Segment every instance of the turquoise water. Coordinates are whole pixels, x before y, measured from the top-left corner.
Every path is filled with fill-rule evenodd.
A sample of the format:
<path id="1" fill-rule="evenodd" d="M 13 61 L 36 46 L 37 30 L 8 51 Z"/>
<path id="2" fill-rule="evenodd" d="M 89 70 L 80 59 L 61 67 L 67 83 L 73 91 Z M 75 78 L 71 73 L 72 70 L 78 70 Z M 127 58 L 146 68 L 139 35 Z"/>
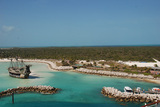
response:
<path id="1" fill-rule="evenodd" d="M 138 87 L 142 87 L 147 90 L 149 88 L 155 87 L 159 87 L 160 89 L 160 85 L 156 84 L 137 81 L 135 80 L 118 78 L 114 78 L 103 76 L 89 75 L 72 72 L 58 72 L 50 71 L 47 67 L 47 65 L 39 63 L 32 63 L 33 66 L 31 68 L 32 72 L 30 78 L 28 79 L 23 79 L 13 78 L 9 76 L 8 75 L 7 66 L 8 68 L 9 63 L 7 62 L 0 62 L 0 91 L 6 90 L 6 89 L 10 88 L 14 88 L 18 86 L 22 86 L 43 85 L 50 85 L 54 87 L 62 89 L 62 90 L 57 93 L 53 95 L 43 95 L 36 93 L 32 93 L 16 94 L 15 97 L 15 104 L 12 104 L 11 97 L 11 96 L 0 98 L 0 107 L 26 107 L 30 106 L 39 107 L 49 106 L 68 107 L 76 107 L 74 106 L 81 107 L 86 107 L 90 106 L 95 107 L 99 106 L 103 107 L 110 106 L 118 107 L 121 106 L 131 106 L 131 107 L 144 105 L 143 104 L 145 103 L 123 103 L 117 102 L 113 99 L 108 99 L 110 98 L 105 97 L 101 94 L 101 90 L 103 86 L 114 87 L 122 91 L 123 91 L 124 86 L 129 86 L 132 88 Z"/>

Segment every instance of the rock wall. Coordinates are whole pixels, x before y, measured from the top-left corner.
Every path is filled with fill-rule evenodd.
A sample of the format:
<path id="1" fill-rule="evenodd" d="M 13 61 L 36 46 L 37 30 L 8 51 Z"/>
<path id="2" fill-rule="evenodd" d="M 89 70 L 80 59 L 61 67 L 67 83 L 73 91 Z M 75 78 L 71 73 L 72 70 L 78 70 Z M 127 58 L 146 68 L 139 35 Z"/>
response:
<path id="1" fill-rule="evenodd" d="M 28 87 L 19 87 L 5 90 L 5 91 L 0 92 L 0 97 L 2 97 L 12 95 L 12 93 L 18 93 L 31 92 L 35 92 L 43 94 L 53 94 L 57 92 L 58 88 L 56 88 L 49 86 L 32 86 Z"/>
<path id="2" fill-rule="evenodd" d="M 123 102 L 145 102 L 149 103 L 150 102 L 154 102 L 160 100 L 160 94 L 146 94 L 144 93 L 136 94 L 124 92 L 118 91 L 120 90 L 113 88 L 115 87 L 103 87 L 102 91 L 101 92 L 102 94 L 110 98 L 115 98 L 116 101 Z"/>
<path id="3" fill-rule="evenodd" d="M 134 78 L 147 79 L 153 79 L 155 78 L 150 75 L 137 74 L 133 74 L 129 73 L 131 74 L 123 72 L 110 71 L 106 71 L 98 70 L 99 71 L 95 70 L 91 70 L 83 68 L 79 68 L 81 69 L 76 69 L 77 72 L 85 73 L 89 74 L 104 75 L 109 76 L 124 77 Z"/>

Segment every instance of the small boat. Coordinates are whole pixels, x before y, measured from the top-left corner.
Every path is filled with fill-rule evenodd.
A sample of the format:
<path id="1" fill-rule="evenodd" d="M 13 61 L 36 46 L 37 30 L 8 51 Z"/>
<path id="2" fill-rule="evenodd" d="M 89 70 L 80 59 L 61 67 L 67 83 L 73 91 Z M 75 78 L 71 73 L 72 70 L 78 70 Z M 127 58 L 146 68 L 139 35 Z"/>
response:
<path id="1" fill-rule="evenodd" d="M 135 91 L 134 89 L 135 93 L 139 93 L 140 94 L 142 92 L 140 87 L 137 87 Z"/>
<path id="2" fill-rule="evenodd" d="M 137 86 L 136 91 L 140 92 L 142 90 L 140 89 L 142 88 L 138 87 Z"/>
<path id="3" fill-rule="evenodd" d="M 160 89 L 155 87 L 151 89 L 153 90 L 151 91 L 156 92 L 160 92 Z"/>
<path id="4" fill-rule="evenodd" d="M 132 89 L 130 87 L 126 86 L 124 88 L 124 92 L 132 92 Z"/>

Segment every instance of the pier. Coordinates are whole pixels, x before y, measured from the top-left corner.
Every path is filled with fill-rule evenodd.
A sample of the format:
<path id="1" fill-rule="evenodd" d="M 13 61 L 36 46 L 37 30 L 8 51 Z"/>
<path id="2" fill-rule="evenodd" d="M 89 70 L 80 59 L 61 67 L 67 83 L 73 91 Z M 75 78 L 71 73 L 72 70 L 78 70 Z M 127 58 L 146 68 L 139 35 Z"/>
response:
<path id="1" fill-rule="evenodd" d="M 131 93 L 127 92 L 122 92 L 117 89 L 116 89 L 113 87 L 103 87 L 102 91 L 101 92 L 102 94 L 110 98 L 115 98 L 116 101 L 123 102 L 147 102 L 145 103 L 160 101 L 160 94 L 154 94 L 142 93 L 138 94 L 130 92 Z"/>
<path id="2" fill-rule="evenodd" d="M 41 86 L 37 86 L 23 87 L 19 87 L 5 90 L 5 91 L 0 92 L 0 97 L 8 96 L 12 95 L 13 98 L 14 94 L 17 94 L 15 93 L 19 94 L 27 92 L 34 92 L 44 94 L 53 94 L 57 92 L 57 90 L 58 90 L 60 89 L 49 86 L 43 86 L 39 85 Z"/>

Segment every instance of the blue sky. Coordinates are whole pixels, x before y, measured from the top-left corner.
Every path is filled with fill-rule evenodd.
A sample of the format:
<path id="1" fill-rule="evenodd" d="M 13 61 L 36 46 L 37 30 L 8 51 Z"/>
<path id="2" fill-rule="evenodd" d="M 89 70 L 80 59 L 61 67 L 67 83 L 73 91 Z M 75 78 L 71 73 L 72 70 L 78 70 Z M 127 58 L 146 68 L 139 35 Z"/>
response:
<path id="1" fill-rule="evenodd" d="M 160 44 L 160 0 L 0 0 L 0 47 L 9 46 L 72 46 L 79 46 L 114 45 L 155 45 Z"/>

